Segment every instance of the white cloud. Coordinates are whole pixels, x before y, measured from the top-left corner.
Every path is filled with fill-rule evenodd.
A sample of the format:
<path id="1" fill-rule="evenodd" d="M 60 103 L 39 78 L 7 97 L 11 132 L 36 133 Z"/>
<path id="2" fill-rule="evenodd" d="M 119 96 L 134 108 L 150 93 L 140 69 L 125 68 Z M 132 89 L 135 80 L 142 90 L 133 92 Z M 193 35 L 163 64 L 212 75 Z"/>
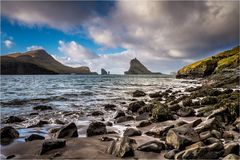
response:
<path id="1" fill-rule="evenodd" d="M 28 52 L 29 51 L 40 49 L 45 49 L 41 46 L 35 45 L 31 45 L 33 46 L 30 46 L 26 48 Z"/>
<path id="2" fill-rule="evenodd" d="M 13 45 L 14 44 L 13 41 L 8 39 L 9 40 L 4 40 L 3 42 L 6 48 L 11 48 Z"/>
<path id="3" fill-rule="evenodd" d="M 85 48 L 85 47 L 80 44 L 76 43 L 78 42 L 73 41 L 65 43 L 65 42 L 61 40 L 60 39 L 59 44 L 58 50 L 66 55 L 66 56 L 71 58 L 75 60 L 85 60 L 92 59 L 97 57 L 99 56 L 89 50 Z"/>

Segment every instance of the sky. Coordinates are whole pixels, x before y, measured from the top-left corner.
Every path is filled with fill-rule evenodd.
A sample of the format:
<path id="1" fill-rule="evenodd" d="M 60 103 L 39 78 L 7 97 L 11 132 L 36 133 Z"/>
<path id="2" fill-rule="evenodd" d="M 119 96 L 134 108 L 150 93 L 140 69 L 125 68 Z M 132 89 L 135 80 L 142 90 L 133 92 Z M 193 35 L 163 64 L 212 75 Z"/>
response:
<path id="1" fill-rule="evenodd" d="M 130 60 L 137 57 L 150 71 L 166 73 L 175 72 L 183 66 L 195 61 L 215 54 L 221 51 L 232 48 L 239 44 L 239 1 L 142 1 L 71 1 L 1 1 L 1 55 L 16 52 L 24 52 L 37 49 L 44 49 L 56 59 L 66 65 L 75 67 L 80 66 L 86 66 L 90 67 L 91 71 L 100 72 L 101 68 L 104 68 L 112 73 L 121 74 L 128 69 Z"/>

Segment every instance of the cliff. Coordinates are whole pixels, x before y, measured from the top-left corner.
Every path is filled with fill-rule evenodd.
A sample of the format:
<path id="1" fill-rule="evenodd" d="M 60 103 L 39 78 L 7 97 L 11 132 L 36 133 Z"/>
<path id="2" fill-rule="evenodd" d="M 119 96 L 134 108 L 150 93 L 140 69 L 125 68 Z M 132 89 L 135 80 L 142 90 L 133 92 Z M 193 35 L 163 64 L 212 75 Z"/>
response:
<path id="1" fill-rule="evenodd" d="M 39 49 L 39 50 L 30 51 L 25 53 L 17 53 L 1 56 L 1 74 L 8 74 L 12 75 L 25 74 L 92 74 L 92 73 L 88 67 L 79 67 L 75 68 L 66 66 L 62 64 L 56 60 L 44 50 L 43 49 Z"/>
<path id="2" fill-rule="evenodd" d="M 176 77 L 179 78 L 202 78 L 214 75 L 224 73 L 222 72 L 230 71 L 236 69 L 239 65 L 239 57 L 240 53 L 239 50 L 239 46 L 236 47 L 230 50 L 225 51 L 215 55 L 185 66 L 178 71 Z"/>

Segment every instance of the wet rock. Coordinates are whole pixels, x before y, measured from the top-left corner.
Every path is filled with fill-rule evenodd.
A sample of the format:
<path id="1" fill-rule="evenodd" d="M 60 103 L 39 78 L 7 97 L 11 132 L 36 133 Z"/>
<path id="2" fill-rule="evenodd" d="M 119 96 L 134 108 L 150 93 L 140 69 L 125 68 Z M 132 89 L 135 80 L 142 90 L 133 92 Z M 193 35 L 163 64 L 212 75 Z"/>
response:
<path id="1" fill-rule="evenodd" d="M 6 142 L 7 144 L 7 141 L 10 141 L 14 139 L 19 137 L 19 133 L 16 129 L 11 126 L 6 126 L 2 128 L 1 129 L 0 134 L 1 140 L 1 144 Z"/>
<path id="2" fill-rule="evenodd" d="M 115 120 L 115 123 L 120 123 L 128 121 L 134 120 L 134 117 L 132 116 L 122 116 L 120 117 Z"/>
<path id="3" fill-rule="evenodd" d="M 109 121 L 105 123 L 107 127 L 108 126 L 113 126 L 113 123 Z"/>
<path id="4" fill-rule="evenodd" d="M 161 92 L 156 92 L 154 93 L 150 93 L 149 96 L 151 98 L 157 98 L 162 97 Z"/>
<path id="5" fill-rule="evenodd" d="M 100 140 L 103 141 L 113 141 L 115 139 L 110 137 L 104 136 L 103 137 L 102 136 Z"/>
<path id="6" fill-rule="evenodd" d="M 194 120 L 194 121 L 190 123 L 192 127 L 196 127 L 197 126 L 201 123 L 202 123 L 202 119 L 198 119 Z"/>
<path id="7" fill-rule="evenodd" d="M 187 124 L 182 126 L 173 128 L 169 130 L 166 136 L 166 144 L 176 149 L 180 149 L 185 147 L 186 146 L 199 141 L 200 139 L 199 135 L 198 134 L 190 125 Z"/>
<path id="8" fill-rule="evenodd" d="M 167 106 L 164 105 L 159 103 L 160 104 L 156 104 L 152 110 L 152 116 L 153 120 L 157 121 L 155 122 L 160 122 L 173 119 L 173 118 L 170 111 Z"/>
<path id="9" fill-rule="evenodd" d="M 130 157 L 134 156 L 134 150 L 133 145 L 134 141 L 129 138 L 125 136 L 120 138 L 119 138 L 113 141 L 108 148 L 107 151 L 108 154 L 111 154 L 117 157 L 121 157 L 122 158 L 126 157 Z"/>
<path id="10" fill-rule="evenodd" d="M 118 110 L 114 113 L 114 117 L 113 115 L 114 119 L 117 119 L 118 118 L 126 115 L 124 111 L 120 110 Z"/>
<path id="11" fill-rule="evenodd" d="M 219 139 L 212 137 L 209 138 L 205 140 L 204 141 L 205 144 L 209 145 L 215 143 L 222 143 Z"/>
<path id="12" fill-rule="evenodd" d="M 144 127 L 148 126 L 152 124 L 152 122 L 148 120 L 143 120 L 139 122 L 138 123 L 136 126 L 137 127 Z"/>
<path id="13" fill-rule="evenodd" d="M 240 156 L 234 154 L 230 154 L 226 156 L 221 160 L 239 160 L 240 158 Z"/>
<path id="14" fill-rule="evenodd" d="M 7 159 L 11 159 L 17 156 L 14 155 L 9 155 L 5 158 Z"/>
<path id="15" fill-rule="evenodd" d="M 75 123 L 71 123 L 63 127 L 58 131 L 57 132 L 55 136 L 57 138 L 67 138 L 78 137 L 78 133 L 76 124 Z"/>
<path id="16" fill-rule="evenodd" d="M 141 136 L 142 132 L 136 128 L 128 128 L 124 131 L 123 135 L 126 136 L 130 137 L 133 136 Z"/>
<path id="17" fill-rule="evenodd" d="M 224 147 L 224 154 L 222 155 L 226 156 L 230 154 L 234 154 L 239 155 L 240 153 L 240 144 L 237 142 L 230 142 L 232 143 L 225 144 Z"/>
<path id="18" fill-rule="evenodd" d="M 165 149 L 165 145 L 164 143 L 160 141 L 154 140 L 155 141 L 150 141 L 141 145 L 137 147 L 137 150 L 148 152 L 154 152 L 159 153 L 163 150 Z"/>
<path id="19" fill-rule="evenodd" d="M 232 134 L 230 131 L 224 131 L 222 137 L 225 139 L 233 140 L 234 138 L 233 132 Z"/>
<path id="20" fill-rule="evenodd" d="M 147 120 L 149 119 L 149 113 L 146 112 L 146 113 L 141 114 L 137 116 L 136 117 L 135 119 L 136 121 Z"/>
<path id="21" fill-rule="evenodd" d="M 190 98 L 186 98 L 186 99 L 182 101 L 182 103 L 184 107 L 191 106 L 193 105 L 193 103 L 191 99 Z"/>
<path id="22" fill-rule="evenodd" d="M 57 128 L 52 128 L 47 131 L 50 133 L 55 133 L 61 129 L 61 127 Z"/>
<path id="23" fill-rule="evenodd" d="M 129 104 L 128 109 L 129 110 L 133 112 L 137 112 L 140 108 L 144 106 L 146 104 L 142 101 L 135 101 L 137 102 L 133 102 Z"/>
<path id="24" fill-rule="evenodd" d="M 199 89 L 198 87 L 188 87 L 190 88 L 186 88 L 185 91 L 186 92 L 191 92 L 195 91 Z"/>
<path id="25" fill-rule="evenodd" d="M 183 120 L 179 121 L 174 125 L 174 127 L 178 127 L 189 123 L 185 122 L 187 121 L 181 121 Z"/>
<path id="26" fill-rule="evenodd" d="M 206 131 L 208 131 L 213 130 L 213 129 L 221 132 L 223 129 L 223 127 L 221 123 L 214 118 L 209 118 L 211 119 L 208 119 L 204 121 L 197 126 L 196 125 L 195 130 L 199 133 Z"/>
<path id="27" fill-rule="evenodd" d="M 28 126 L 27 128 L 41 127 L 42 127 L 46 124 L 49 124 L 49 122 L 45 120 L 41 120 L 39 121 L 35 124 Z"/>
<path id="28" fill-rule="evenodd" d="M 233 92 L 233 90 L 231 89 L 227 89 L 223 91 L 223 94 L 229 94 Z"/>
<path id="29" fill-rule="evenodd" d="M 54 140 L 53 139 L 49 140 L 45 140 L 42 145 L 41 152 L 40 150 L 40 155 L 42 155 L 49 151 L 56 149 L 62 148 L 65 147 L 66 143 L 66 140 L 64 139 L 58 139 Z"/>
<path id="30" fill-rule="evenodd" d="M 133 92 L 133 97 L 142 97 L 146 95 L 146 93 L 142 91 L 138 90 L 137 90 Z"/>
<path id="31" fill-rule="evenodd" d="M 64 125 L 65 123 L 62 121 L 58 119 L 56 119 L 55 121 L 55 125 L 56 124 Z"/>
<path id="32" fill-rule="evenodd" d="M 116 105 L 112 104 L 106 104 L 105 106 L 104 104 L 104 109 L 107 110 L 116 110 L 115 107 L 116 109 Z"/>
<path id="33" fill-rule="evenodd" d="M 182 159 L 215 159 L 219 158 L 222 154 L 223 152 L 221 147 L 219 145 L 221 144 L 218 144 L 214 143 L 214 144 L 206 146 L 201 147 L 197 147 L 185 150 L 184 154 L 182 155 Z"/>
<path id="34" fill-rule="evenodd" d="M 31 134 L 31 135 L 25 138 L 26 143 L 28 141 L 40 140 L 44 140 L 46 138 L 42 136 L 37 134 Z"/>
<path id="35" fill-rule="evenodd" d="M 91 137 L 92 136 L 106 134 L 107 132 L 106 125 L 104 123 L 100 122 L 93 122 L 88 126 L 87 133 L 87 137 Z"/>
<path id="36" fill-rule="evenodd" d="M 171 105 L 168 107 L 170 111 L 177 111 L 182 107 L 178 104 L 174 104 L 172 105 Z"/>
<path id="37" fill-rule="evenodd" d="M 35 115 L 39 115 L 39 113 L 33 112 L 28 115 L 32 116 Z"/>
<path id="38" fill-rule="evenodd" d="M 94 111 L 93 113 L 92 111 L 92 116 L 99 116 L 105 114 L 101 111 Z"/>
<path id="39" fill-rule="evenodd" d="M 33 107 L 33 110 L 38 110 L 42 111 L 46 110 L 50 110 L 54 109 L 50 106 L 43 105 L 40 105 Z"/>
<path id="40" fill-rule="evenodd" d="M 205 97 L 207 98 L 203 98 L 200 103 L 203 105 L 209 105 L 216 104 L 218 101 L 218 99 L 214 97 Z"/>
<path id="41" fill-rule="evenodd" d="M 205 144 L 203 142 L 199 141 L 200 142 L 197 142 L 191 145 L 186 147 L 186 149 L 189 149 L 203 147 Z"/>
<path id="42" fill-rule="evenodd" d="M 2 123 L 6 124 L 7 123 L 17 123 L 25 121 L 23 120 L 25 119 L 15 116 L 11 116 L 2 121 Z"/>
<path id="43" fill-rule="evenodd" d="M 144 133 L 149 136 L 160 137 L 165 137 L 167 133 L 170 129 L 174 127 L 174 125 L 166 126 L 156 125 L 158 126 L 153 127 L 153 128 L 146 132 Z"/>
<path id="44" fill-rule="evenodd" d="M 183 107 L 181 108 L 177 111 L 177 114 L 182 117 L 193 116 L 194 114 L 194 109 L 190 107 Z"/>
<path id="45" fill-rule="evenodd" d="M 171 150 L 164 154 L 164 157 L 167 159 L 174 159 L 174 157 L 176 154 L 177 153 L 180 151 L 176 149 L 172 149 L 174 150 Z"/>
<path id="46" fill-rule="evenodd" d="M 139 111 L 137 111 L 139 115 L 146 113 L 152 112 L 151 111 L 154 106 L 154 105 L 150 103 L 151 104 L 147 104 L 143 106 L 139 109 L 137 110 Z"/>

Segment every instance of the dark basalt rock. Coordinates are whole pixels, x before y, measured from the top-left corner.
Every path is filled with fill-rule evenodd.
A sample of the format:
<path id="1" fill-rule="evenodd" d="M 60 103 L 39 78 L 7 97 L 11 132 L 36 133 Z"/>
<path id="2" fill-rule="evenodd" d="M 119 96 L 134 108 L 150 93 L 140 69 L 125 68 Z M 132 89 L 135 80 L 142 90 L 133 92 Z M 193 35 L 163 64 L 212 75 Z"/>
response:
<path id="1" fill-rule="evenodd" d="M 172 150 L 168 151 L 165 155 L 164 153 L 164 158 L 170 159 L 174 159 L 174 158 L 177 152 L 178 154 L 179 150 L 175 149 Z"/>
<path id="2" fill-rule="evenodd" d="M 234 154 L 230 154 L 226 156 L 221 160 L 239 160 L 240 158 L 240 156 Z"/>
<path id="3" fill-rule="evenodd" d="M 24 119 L 19 117 L 13 116 L 11 116 L 2 121 L 2 123 L 6 123 L 4 124 L 9 123 L 19 123 L 24 121 Z"/>
<path id="4" fill-rule="evenodd" d="M 148 126 L 152 124 L 152 122 L 148 120 L 143 120 L 139 122 L 136 126 L 137 127 L 144 127 Z"/>
<path id="5" fill-rule="evenodd" d="M 102 136 L 100 140 L 103 141 L 113 141 L 115 139 L 110 137 L 104 136 L 103 137 Z"/>
<path id="6" fill-rule="evenodd" d="M 154 152 L 159 153 L 163 150 L 165 149 L 165 145 L 164 143 L 160 141 L 154 140 L 155 141 L 150 141 L 141 145 L 137 147 L 137 150 L 148 152 Z"/>
<path id="7" fill-rule="evenodd" d="M 159 137 L 157 138 L 161 137 L 165 137 L 167 133 L 170 129 L 174 127 L 174 125 L 167 126 L 163 126 L 159 125 L 158 127 L 158 125 L 154 127 L 153 128 L 146 132 L 144 133 L 149 136 Z"/>
<path id="8" fill-rule="evenodd" d="M 49 124 L 49 122 L 45 120 L 41 120 L 37 123 L 29 126 L 27 128 L 41 127 L 42 127 L 46 124 Z"/>
<path id="9" fill-rule="evenodd" d="M 203 98 L 200 103 L 203 105 L 209 105 L 216 104 L 218 101 L 218 99 L 214 97 L 205 97 L 207 98 Z"/>
<path id="10" fill-rule="evenodd" d="M 118 118 L 126 115 L 124 111 L 120 110 L 118 110 L 114 113 L 114 117 L 113 115 L 114 119 L 117 119 Z"/>
<path id="11" fill-rule="evenodd" d="M 55 121 L 55 125 L 56 124 L 64 125 L 66 123 L 58 119 L 56 119 Z"/>
<path id="12" fill-rule="evenodd" d="M 146 93 L 142 91 L 138 90 L 137 90 L 133 92 L 133 97 L 141 97 L 146 96 Z"/>
<path id="13" fill-rule="evenodd" d="M 142 132 L 136 128 L 128 128 L 124 131 L 123 135 L 126 136 L 130 137 L 133 136 L 141 136 Z"/>
<path id="14" fill-rule="evenodd" d="M 206 120 L 200 123 L 200 124 L 195 127 L 195 130 L 199 133 L 206 131 L 216 130 L 222 132 L 223 128 L 222 124 L 216 119 L 214 118 L 210 118 Z"/>
<path id="15" fill-rule="evenodd" d="M 137 112 L 140 108 L 144 106 L 146 104 L 142 101 L 135 101 L 137 102 L 133 102 L 129 104 L 128 109 L 129 110 L 133 112 Z"/>
<path id="16" fill-rule="evenodd" d="M 141 74 L 139 75 L 144 74 L 152 74 L 152 72 L 147 69 L 140 61 L 135 58 L 131 60 L 130 63 L 130 67 L 128 71 L 124 72 L 124 74 Z"/>
<path id="17" fill-rule="evenodd" d="M 50 110 L 54 109 L 50 106 L 43 105 L 40 105 L 33 107 L 33 110 L 38 110 L 42 111 L 46 110 Z"/>
<path id="18" fill-rule="evenodd" d="M 105 106 L 104 104 L 104 109 L 107 110 L 116 110 L 115 107 L 116 109 L 116 105 L 112 104 L 106 104 Z"/>
<path id="19" fill-rule="evenodd" d="M 184 107 L 180 108 L 177 112 L 177 113 L 179 116 L 184 117 L 193 116 L 195 111 L 194 110 L 193 108 L 189 107 Z"/>
<path id="20" fill-rule="evenodd" d="M 162 97 L 162 96 L 161 92 L 157 92 L 153 93 L 150 93 L 149 96 L 151 98 L 157 98 Z"/>
<path id="21" fill-rule="evenodd" d="M 101 75 L 107 75 L 108 74 L 106 70 L 102 68 L 101 71 Z"/>
<path id="22" fill-rule="evenodd" d="M 115 120 L 115 123 L 120 123 L 128 121 L 134 120 L 134 117 L 132 116 L 122 116 L 120 117 Z"/>
<path id="23" fill-rule="evenodd" d="M 173 119 L 172 115 L 168 107 L 164 105 L 159 103 L 160 104 L 156 104 L 152 110 L 152 116 L 153 120 L 154 120 L 158 122 L 160 122 Z"/>
<path id="24" fill-rule="evenodd" d="M 94 111 L 93 113 L 92 111 L 92 116 L 99 116 L 105 114 L 101 111 Z"/>
<path id="25" fill-rule="evenodd" d="M 224 145 L 224 154 L 222 155 L 226 156 L 230 154 L 233 154 L 240 155 L 240 144 L 237 142 L 232 142 Z"/>
<path id="26" fill-rule="evenodd" d="M 26 143 L 28 141 L 40 140 L 44 140 L 46 138 L 42 136 L 37 134 L 31 134 L 31 135 L 25 138 Z"/>
<path id="27" fill-rule="evenodd" d="M 106 125 L 104 123 L 100 122 L 92 122 L 88 127 L 87 132 L 87 136 L 90 137 L 92 136 L 106 134 L 107 132 Z"/>
<path id="28" fill-rule="evenodd" d="M 66 143 L 66 140 L 64 139 L 58 139 L 54 140 L 52 139 L 50 140 L 46 140 L 43 142 L 41 152 L 40 150 L 40 155 L 42 155 L 49 151 L 56 149 L 62 148 L 65 147 Z"/>
<path id="29" fill-rule="evenodd" d="M 1 143 L 2 143 L 4 139 L 14 139 L 19 137 L 19 133 L 16 129 L 11 126 L 6 126 L 2 128 L 1 127 L 0 135 L 1 139 Z"/>
<path id="30" fill-rule="evenodd" d="M 134 156 L 134 152 L 133 143 L 137 143 L 135 141 L 125 136 L 120 138 L 119 138 L 113 141 L 110 145 L 107 150 L 107 153 L 110 154 L 114 155 L 114 156 L 123 158 L 126 157 L 130 157 Z"/>
<path id="31" fill-rule="evenodd" d="M 75 123 L 71 123 L 63 127 L 58 131 L 57 132 L 55 136 L 57 138 L 67 138 L 78 137 L 78 132 L 77 127 Z"/>

